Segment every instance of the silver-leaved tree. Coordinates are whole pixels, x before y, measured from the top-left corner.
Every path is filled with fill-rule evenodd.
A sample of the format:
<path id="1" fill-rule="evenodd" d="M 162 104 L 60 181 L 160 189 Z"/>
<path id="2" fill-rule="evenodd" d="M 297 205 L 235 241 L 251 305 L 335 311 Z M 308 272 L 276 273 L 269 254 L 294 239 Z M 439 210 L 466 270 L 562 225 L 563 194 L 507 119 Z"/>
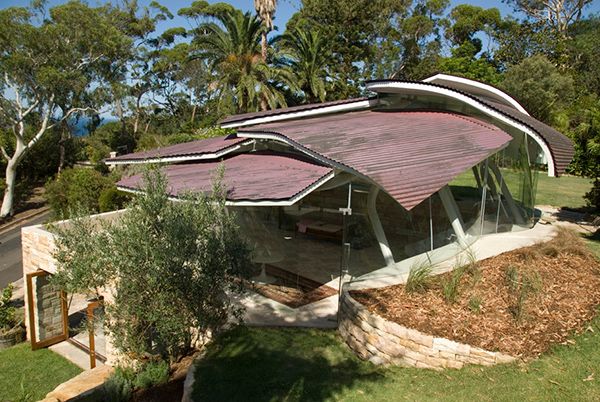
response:
<path id="1" fill-rule="evenodd" d="M 123 58 L 127 58 L 131 50 L 131 39 L 119 22 L 123 17 L 123 13 L 109 5 L 93 8 L 79 2 L 70 2 L 50 9 L 48 16 L 42 9 L 13 7 L 0 10 L 0 135 L 0 153 L 6 162 L 4 195 L 0 212 L 0 219 L 13 214 L 13 204 L 18 165 L 26 155 L 52 127 L 59 125 L 77 115 L 96 108 L 106 102 L 106 86 L 117 74 Z"/>
<path id="2" fill-rule="evenodd" d="M 211 195 L 188 195 L 180 202 L 169 201 L 165 178 L 158 170 L 145 173 L 145 192 L 134 199 L 129 207 L 116 222 L 99 226 L 87 217 L 75 219 L 71 228 L 58 231 L 57 251 L 55 255 L 59 268 L 53 280 L 67 291 L 99 295 L 102 288 L 108 288 L 114 298 L 106 304 L 106 319 L 107 329 L 113 337 L 117 349 L 130 356 L 139 357 L 159 354 L 163 359 L 172 361 L 189 352 L 199 336 L 218 329 L 232 317 L 241 314 L 241 308 L 233 304 L 230 295 L 243 291 L 243 279 L 248 277 L 250 267 L 249 250 L 242 238 L 234 216 L 226 211 L 224 192 L 218 178 Z"/>

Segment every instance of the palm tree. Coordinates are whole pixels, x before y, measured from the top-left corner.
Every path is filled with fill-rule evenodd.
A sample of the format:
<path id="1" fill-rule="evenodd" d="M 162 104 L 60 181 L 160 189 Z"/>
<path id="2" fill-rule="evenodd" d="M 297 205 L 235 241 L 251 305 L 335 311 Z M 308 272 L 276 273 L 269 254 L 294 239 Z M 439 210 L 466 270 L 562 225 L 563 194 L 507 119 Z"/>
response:
<path id="1" fill-rule="evenodd" d="M 267 62 L 267 35 L 273 28 L 273 18 L 276 8 L 277 4 L 277 0 L 254 0 L 255 9 L 263 24 L 264 28 L 261 34 L 261 54 L 263 62 Z"/>
<path id="2" fill-rule="evenodd" d="M 317 31 L 310 30 L 306 31 L 296 28 L 291 33 L 287 33 L 282 36 L 280 40 L 283 56 L 283 62 L 289 71 L 294 75 L 296 84 L 304 93 L 307 101 L 311 103 L 319 101 L 324 101 L 326 96 L 326 68 L 329 61 L 324 40 Z"/>
<path id="3" fill-rule="evenodd" d="M 207 60 L 212 70 L 214 81 L 210 83 L 209 88 L 219 93 L 220 104 L 236 105 L 236 112 L 241 113 L 260 109 L 264 110 L 286 105 L 283 89 L 283 85 L 293 90 L 297 88 L 293 80 L 293 76 L 288 70 L 267 65 L 261 57 L 260 41 L 263 30 L 259 19 L 249 13 L 242 14 L 239 10 L 231 10 L 215 16 L 219 23 L 213 22 L 202 23 L 196 30 L 197 35 L 194 41 L 200 52 L 193 56 Z"/>

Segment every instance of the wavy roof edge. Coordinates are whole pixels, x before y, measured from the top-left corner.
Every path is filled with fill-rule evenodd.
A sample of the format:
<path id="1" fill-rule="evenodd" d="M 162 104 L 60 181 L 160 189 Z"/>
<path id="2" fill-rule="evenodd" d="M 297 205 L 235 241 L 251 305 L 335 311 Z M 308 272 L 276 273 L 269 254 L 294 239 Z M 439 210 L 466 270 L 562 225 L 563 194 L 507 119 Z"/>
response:
<path id="1" fill-rule="evenodd" d="M 552 127 L 540 121 L 526 113 L 524 113 L 511 106 L 495 102 L 472 94 L 468 92 L 447 86 L 428 82 L 412 80 L 382 79 L 366 81 L 367 90 L 378 84 L 407 84 L 427 86 L 433 88 L 437 88 L 453 92 L 460 95 L 465 96 L 502 115 L 524 126 L 539 135 L 547 146 L 551 158 L 552 166 L 549 165 L 549 175 L 554 176 L 558 176 L 565 172 L 566 168 L 574 156 L 574 147 L 572 142 L 569 138 Z M 370 90 L 377 92 L 374 88 Z M 470 80 L 477 83 L 479 81 Z"/>

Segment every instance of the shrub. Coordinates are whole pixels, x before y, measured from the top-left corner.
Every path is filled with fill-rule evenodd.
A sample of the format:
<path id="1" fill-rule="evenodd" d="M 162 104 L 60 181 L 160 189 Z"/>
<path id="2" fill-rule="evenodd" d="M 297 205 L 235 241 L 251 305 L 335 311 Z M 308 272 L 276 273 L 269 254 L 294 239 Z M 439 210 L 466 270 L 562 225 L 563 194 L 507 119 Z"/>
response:
<path id="1" fill-rule="evenodd" d="M 410 293 L 417 292 L 422 292 L 426 290 L 430 287 L 431 283 L 431 274 L 433 270 L 433 265 L 428 261 L 419 261 L 421 262 L 416 262 L 411 266 L 405 287 L 406 291 Z"/>
<path id="2" fill-rule="evenodd" d="M 167 362 L 163 361 L 156 362 L 150 362 L 144 365 L 141 370 L 137 373 L 133 384 L 136 389 L 145 389 L 154 386 L 166 383 L 169 378 L 169 366 Z"/>
<path id="3" fill-rule="evenodd" d="M 57 218 L 69 218 L 71 211 L 80 210 L 91 212 L 100 212 L 98 197 L 105 189 L 114 188 L 114 180 L 109 177 L 102 176 L 99 172 L 91 169 L 77 168 L 65 169 L 55 180 L 51 181 L 46 184 L 46 196 L 53 212 Z"/>
<path id="4" fill-rule="evenodd" d="M 11 306 L 11 300 L 13 292 L 13 285 L 9 284 L 2 292 L 0 300 L 0 330 L 9 330 L 13 328 L 17 323 L 16 311 L 15 307 Z"/>
<path id="5" fill-rule="evenodd" d="M 243 278 L 249 277 L 250 261 L 249 247 L 242 238 L 234 216 L 225 208 L 225 194 L 218 179 L 210 196 L 200 194 L 183 196 L 182 202 L 171 202 L 168 198 L 166 178 L 158 170 L 145 173 L 145 192 L 135 197 L 118 221 L 105 223 L 100 231 L 89 218 L 74 219 L 70 227 L 57 230 L 56 252 L 54 256 L 58 264 L 58 271 L 52 279 L 63 288 L 73 293 L 95 294 L 98 288 L 109 284 L 113 289 L 113 301 L 105 304 L 106 329 L 111 335 L 118 350 L 134 359 L 159 354 L 163 360 L 172 361 L 192 350 L 199 338 L 209 331 L 217 331 L 233 317 L 240 316 L 242 307 L 236 305 L 228 295 L 243 292 Z"/>
<path id="6" fill-rule="evenodd" d="M 131 369 L 124 369 L 118 366 L 112 376 L 104 383 L 104 400 L 107 402 L 128 402 L 131 398 L 133 391 L 133 386 L 132 384 L 135 374 Z"/>
<path id="7" fill-rule="evenodd" d="M 590 191 L 585 194 L 584 197 L 586 200 L 588 206 L 593 208 L 597 211 L 600 211 L 600 179 L 596 178 Z"/>
<path id="8" fill-rule="evenodd" d="M 469 308 L 472 312 L 477 313 L 481 312 L 482 301 L 481 297 L 477 296 L 473 296 L 469 299 L 468 306 Z"/>
<path id="9" fill-rule="evenodd" d="M 454 303 L 458 299 L 459 293 L 459 289 L 460 283 L 467 269 L 466 264 L 461 266 L 456 266 L 453 271 L 442 278 L 441 282 L 443 295 L 446 301 L 450 303 Z"/>
<path id="10" fill-rule="evenodd" d="M 98 201 L 99 212 L 105 212 L 117 210 L 123 208 L 124 206 L 130 198 L 128 195 L 120 191 L 115 187 L 110 187 L 103 190 L 100 194 Z"/>

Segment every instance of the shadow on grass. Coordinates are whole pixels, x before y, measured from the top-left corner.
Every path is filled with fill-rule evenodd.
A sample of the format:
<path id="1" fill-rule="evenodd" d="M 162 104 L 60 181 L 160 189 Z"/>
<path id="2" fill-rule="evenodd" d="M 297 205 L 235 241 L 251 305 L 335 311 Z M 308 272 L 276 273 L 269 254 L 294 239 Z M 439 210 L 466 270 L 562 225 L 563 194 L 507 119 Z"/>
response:
<path id="1" fill-rule="evenodd" d="M 196 370 L 193 399 L 205 401 L 254 401 L 285 400 L 320 401 L 330 399 L 340 392 L 353 387 L 356 383 L 375 382 L 382 381 L 384 377 L 380 370 L 370 364 L 359 360 L 342 344 L 337 340 L 335 331 L 320 331 L 289 329 L 256 329 L 239 327 L 219 337 L 211 348 L 206 358 L 201 361 Z"/>

